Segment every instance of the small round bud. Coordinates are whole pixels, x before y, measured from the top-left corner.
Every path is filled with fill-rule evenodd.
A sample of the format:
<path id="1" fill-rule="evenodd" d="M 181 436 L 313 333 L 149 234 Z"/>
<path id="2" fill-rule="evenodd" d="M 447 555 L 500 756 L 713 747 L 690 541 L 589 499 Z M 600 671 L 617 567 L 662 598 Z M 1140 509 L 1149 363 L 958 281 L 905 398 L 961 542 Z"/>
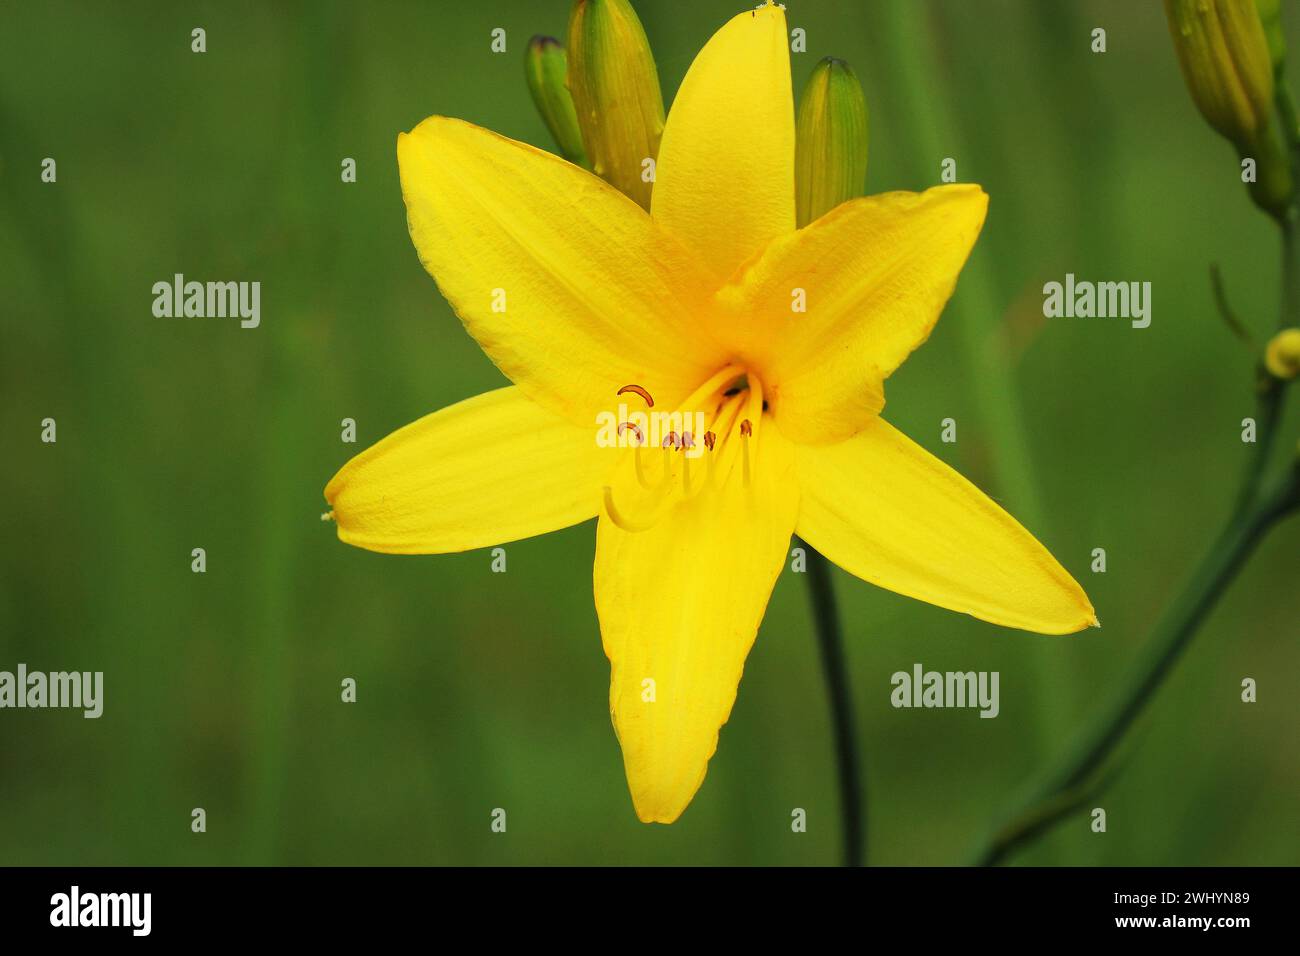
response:
<path id="1" fill-rule="evenodd" d="M 1265 351 L 1265 367 L 1270 374 L 1279 379 L 1288 380 L 1295 379 L 1300 372 L 1300 328 L 1288 328 L 1277 333 L 1269 342 Z"/>

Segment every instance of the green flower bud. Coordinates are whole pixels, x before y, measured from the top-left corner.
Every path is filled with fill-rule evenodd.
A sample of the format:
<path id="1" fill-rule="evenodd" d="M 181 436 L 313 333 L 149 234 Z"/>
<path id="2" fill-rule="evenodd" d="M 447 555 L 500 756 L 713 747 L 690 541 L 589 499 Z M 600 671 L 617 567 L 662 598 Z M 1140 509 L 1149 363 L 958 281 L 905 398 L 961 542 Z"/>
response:
<path id="1" fill-rule="evenodd" d="M 1280 15 L 1280 0 L 1255 0 L 1257 8 L 1267 41 L 1275 76 L 1282 69 L 1286 55 L 1286 42 Z"/>
<path id="2" fill-rule="evenodd" d="M 627 0 L 574 0 L 568 28 L 568 86 L 574 101 L 583 142 L 594 172 L 648 210 L 660 141 L 664 126 L 664 109 L 656 65 L 641 22 Z"/>
<path id="3" fill-rule="evenodd" d="M 801 227 L 819 218 L 835 206 L 863 194 L 868 152 L 868 111 L 862 87 L 852 70 L 844 61 L 827 57 L 815 67 L 803 92 L 797 113 L 796 181 L 797 225 Z"/>
<path id="4" fill-rule="evenodd" d="M 1254 0 L 1164 0 L 1172 39 L 1188 89 L 1201 113 L 1213 128 L 1236 145 L 1243 154 L 1250 154 L 1269 125 L 1273 107 L 1274 77 L 1268 43 Z"/>
<path id="5" fill-rule="evenodd" d="M 571 162 L 589 168 L 572 98 L 566 86 L 567 58 L 563 45 L 555 38 L 535 35 L 528 45 L 525 56 L 525 72 L 530 93 L 535 104 L 563 156 Z"/>

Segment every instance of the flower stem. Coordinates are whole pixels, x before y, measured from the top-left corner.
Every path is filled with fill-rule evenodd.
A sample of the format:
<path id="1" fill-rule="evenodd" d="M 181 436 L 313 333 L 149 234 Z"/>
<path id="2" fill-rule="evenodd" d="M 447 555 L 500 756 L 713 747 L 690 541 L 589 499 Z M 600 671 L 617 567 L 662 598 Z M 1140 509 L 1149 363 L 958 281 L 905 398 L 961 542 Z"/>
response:
<path id="1" fill-rule="evenodd" d="M 1119 690 L 1111 697 L 1101 716 L 1086 729 L 1067 753 L 1033 783 L 1005 824 L 995 830 L 971 858 L 976 865 L 995 865 L 1013 849 L 1039 835 L 1072 810 L 1096 788 L 1089 786 L 1090 779 L 1157 689 L 1210 610 L 1236 576 L 1266 531 L 1276 522 L 1300 504 L 1300 472 L 1292 469 L 1264 495 L 1256 497 L 1246 509 L 1235 514 L 1202 560 L 1191 580 L 1161 621 L 1138 662 L 1128 671 Z"/>
<path id="2" fill-rule="evenodd" d="M 844 846 L 844 864 L 851 867 L 862 866 L 865 860 L 865 794 L 856 740 L 852 703 L 843 649 L 842 634 L 829 563 L 825 557 L 805 542 L 800 542 L 806 553 L 809 590 L 821 658 L 829 696 L 838 770 Z"/>
<path id="3" fill-rule="evenodd" d="M 1063 757 L 1032 782 L 1003 825 L 994 829 L 970 859 L 976 865 L 995 865 L 1016 847 L 1036 838 L 1106 785 L 1110 774 L 1100 778 L 1096 773 L 1159 686 L 1202 623 L 1270 527 L 1300 506 L 1300 461 L 1293 461 L 1268 489 L 1261 492 L 1279 424 L 1285 385 L 1261 370 L 1257 374 L 1257 440 L 1250 453 L 1237 498 L 1228 523 L 1202 559 L 1190 581 L 1159 622 L 1139 661 L 1127 674 L 1099 718 L 1086 728 Z M 1300 308 L 1300 199 L 1294 198 L 1285 215 L 1278 218 L 1282 251 L 1282 280 L 1279 328 L 1296 323 Z M 1276 95 L 1277 112 L 1289 146 L 1293 178 L 1300 176 L 1300 129 L 1289 90 L 1280 83 Z"/>
<path id="4" fill-rule="evenodd" d="M 1238 511 L 1245 510 L 1256 493 L 1275 442 L 1285 388 L 1284 383 L 1270 375 L 1261 364 L 1256 373 L 1257 408 L 1256 415 L 1257 440 L 1252 448 L 1237 501 Z M 1296 322 L 1300 311 L 1300 238 L 1293 213 L 1281 225 L 1283 290 L 1278 325 L 1279 330 Z M 1300 162 L 1296 162 L 1296 170 L 1300 173 Z"/>

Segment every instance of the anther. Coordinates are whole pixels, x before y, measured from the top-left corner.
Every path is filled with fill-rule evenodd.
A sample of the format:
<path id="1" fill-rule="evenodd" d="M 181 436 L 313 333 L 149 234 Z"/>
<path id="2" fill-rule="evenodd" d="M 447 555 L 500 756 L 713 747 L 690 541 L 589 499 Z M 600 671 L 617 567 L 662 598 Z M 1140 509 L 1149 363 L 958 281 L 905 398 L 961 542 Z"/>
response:
<path id="1" fill-rule="evenodd" d="M 748 437 L 752 435 L 752 423 L 748 418 L 741 421 L 740 430 L 740 434 L 743 436 Z"/>
<path id="2" fill-rule="evenodd" d="M 648 391 L 639 385 L 633 384 L 628 384 L 619 389 L 617 393 L 619 395 L 629 392 L 637 394 L 643 398 L 646 402 L 648 407 L 654 408 L 654 400 Z"/>
<path id="3" fill-rule="evenodd" d="M 635 433 L 638 445 L 644 444 L 644 436 L 640 429 L 635 423 L 629 422 L 623 422 L 618 425 L 617 432 L 620 439 L 626 429 L 630 429 Z"/>
<path id="4" fill-rule="evenodd" d="M 679 440 L 676 431 L 669 431 L 665 436 L 662 443 L 662 448 L 669 448 L 667 447 L 677 448 Z"/>
<path id="5" fill-rule="evenodd" d="M 687 431 L 682 434 L 681 438 L 680 449 L 684 451 L 695 446 L 693 435 L 691 432 Z"/>
<path id="6" fill-rule="evenodd" d="M 713 451 L 716 441 L 716 435 L 711 431 L 706 431 L 703 437 L 704 445 L 709 451 Z"/>

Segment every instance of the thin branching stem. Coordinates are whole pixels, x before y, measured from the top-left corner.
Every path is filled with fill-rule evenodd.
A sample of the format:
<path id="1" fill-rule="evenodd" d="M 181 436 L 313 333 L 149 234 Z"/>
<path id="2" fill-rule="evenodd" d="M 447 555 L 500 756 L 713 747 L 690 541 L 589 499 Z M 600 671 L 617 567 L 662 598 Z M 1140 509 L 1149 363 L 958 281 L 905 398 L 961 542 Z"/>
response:
<path id="1" fill-rule="evenodd" d="M 1207 615 L 1237 575 L 1267 530 L 1300 503 L 1300 481 L 1295 470 L 1289 470 L 1266 494 L 1257 496 L 1246 510 L 1235 515 L 1204 557 L 1184 590 L 1163 617 L 1138 660 L 1127 672 L 1097 718 L 1078 736 L 1068 750 L 1029 786 L 1011 813 L 986 838 L 972 855 L 971 862 L 977 865 L 996 865 L 1013 849 L 1041 834 L 1080 805 L 1071 794 L 1089 795 L 1098 789 L 1088 784 L 1163 681 Z"/>
<path id="2" fill-rule="evenodd" d="M 1063 755 L 1030 783 L 1011 809 L 976 848 L 969 861 L 977 865 L 994 865 L 1045 832 L 1081 805 L 1081 800 L 1099 791 L 1113 775 L 1104 772 L 1108 758 L 1166 677 L 1221 596 L 1231 584 L 1269 528 L 1300 506 L 1300 464 L 1292 461 L 1269 487 L 1264 488 L 1268 463 L 1276 442 L 1286 384 L 1268 375 L 1262 368 L 1257 370 L 1256 441 L 1250 453 L 1235 505 L 1225 526 L 1206 553 L 1188 583 L 1163 616 L 1136 663 L 1125 674 L 1097 718 L 1078 734 Z M 1300 212 L 1294 200 L 1290 209 L 1278 218 L 1282 251 L 1282 289 L 1278 327 L 1295 325 L 1300 314 Z M 1280 83 L 1277 95 L 1278 117 L 1288 141 L 1294 178 L 1300 177 L 1300 133 L 1289 91 Z"/>

